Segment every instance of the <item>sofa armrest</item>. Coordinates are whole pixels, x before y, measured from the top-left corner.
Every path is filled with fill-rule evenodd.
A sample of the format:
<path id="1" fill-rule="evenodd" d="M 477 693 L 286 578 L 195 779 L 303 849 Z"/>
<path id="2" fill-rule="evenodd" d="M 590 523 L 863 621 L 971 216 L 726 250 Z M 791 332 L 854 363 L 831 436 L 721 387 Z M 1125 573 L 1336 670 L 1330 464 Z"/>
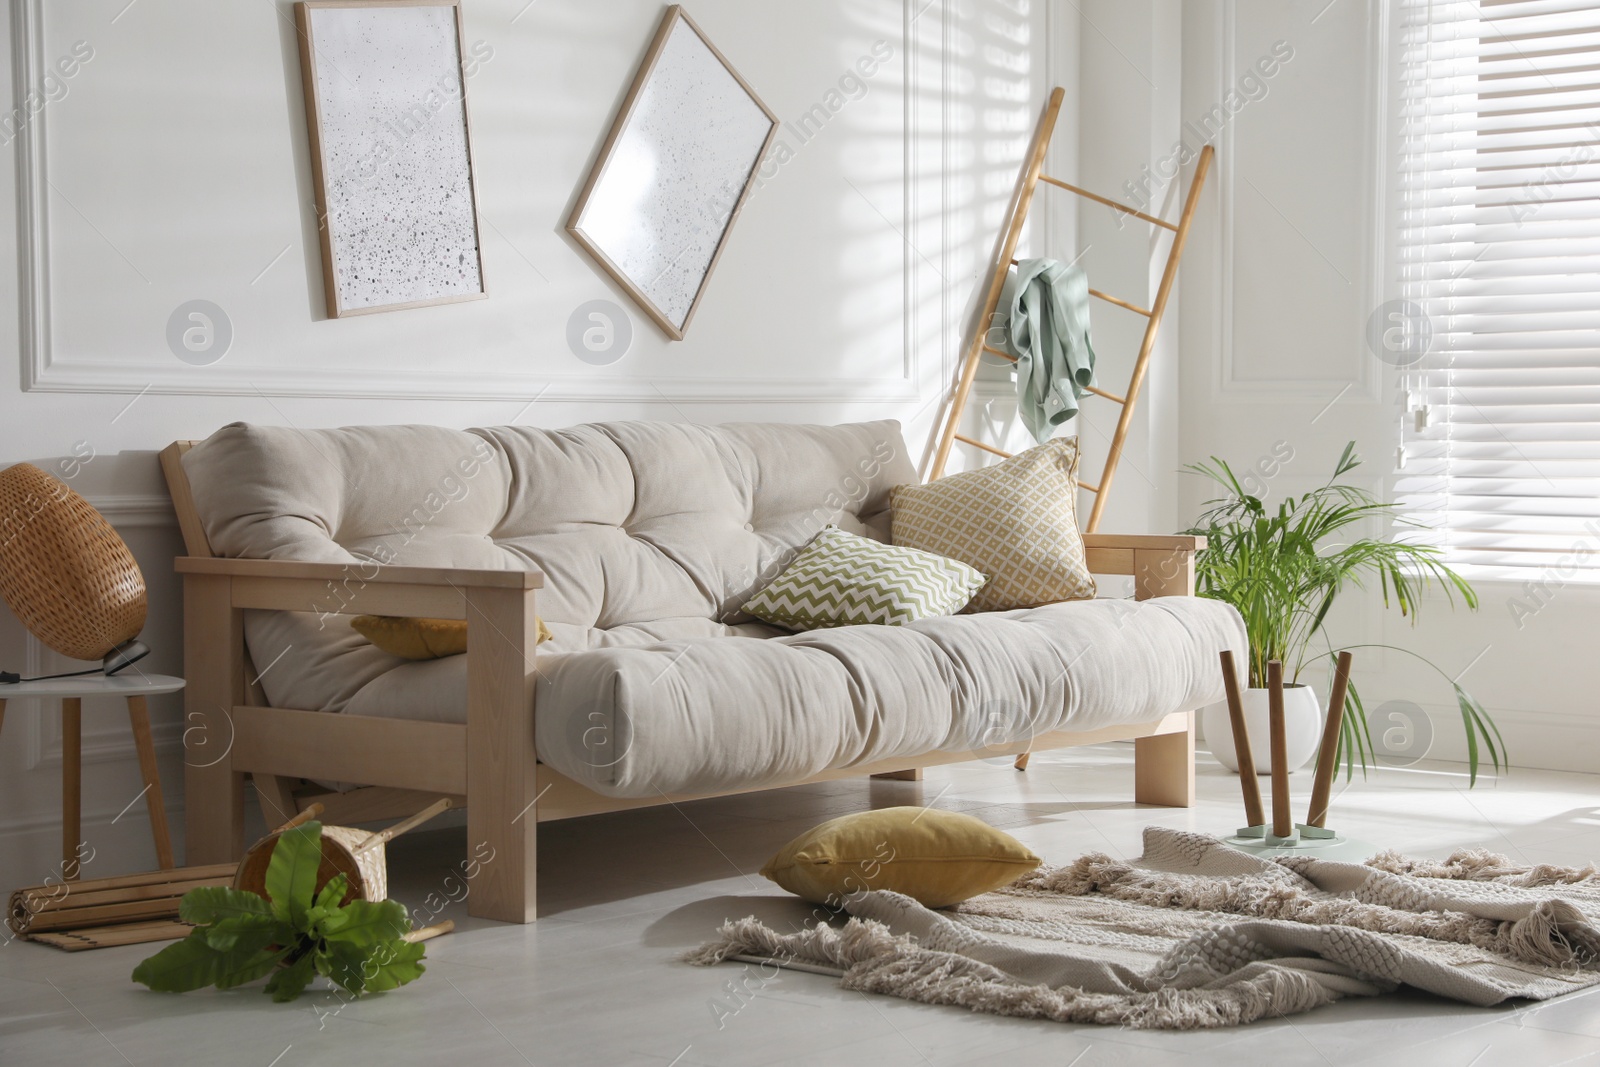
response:
<path id="1" fill-rule="evenodd" d="M 364 582 L 421 585 L 446 585 L 454 587 L 510 588 L 525 589 L 544 587 L 544 576 L 540 571 L 405 567 L 381 564 L 375 561 L 364 563 L 318 563 L 283 560 L 233 559 L 185 556 L 176 558 L 175 570 L 181 574 L 198 574 L 342 581 L 354 575 Z"/>
<path id="2" fill-rule="evenodd" d="M 522 923 L 534 918 L 537 755 L 532 714 L 538 635 L 535 597 L 544 580 L 539 572 L 481 570 L 181 557 L 175 564 L 185 583 L 185 724 L 188 862 L 224 862 L 242 855 L 244 766 L 235 763 L 235 711 L 247 702 L 243 618 L 247 609 L 310 611 L 323 616 L 364 613 L 466 619 L 468 632 L 465 790 L 469 838 L 490 855 L 472 889 L 476 915 Z M 208 739 L 226 739 L 226 745 L 205 747 Z"/>
<path id="3" fill-rule="evenodd" d="M 1082 535 L 1086 547 L 1113 549 L 1120 548 L 1153 550 L 1151 549 L 1197 552 L 1207 547 L 1207 540 L 1204 536 L 1186 535 L 1120 534 L 1086 533 Z"/>
<path id="4" fill-rule="evenodd" d="M 1142 600 L 1160 596 L 1195 595 L 1195 556 L 1207 546 L 1205 537 L 1189 535 L 1128 535 L 1092 533 L 1083 535 L 1088 566 L 1092 574 L 1132 575 L 1135 580 L 1135 599 Z"/>
<path id="5" fill-rule="evenodd" d="M 501 590 L 522 595 L 543 587 L 544 575 L 537 571 L 402 567 L 376 563 L 310 563 L 301 561 L 178 557 L 174 569 L 187 578 L 226 579 L 233 608 L 307 611 L 322 615 L 372 614 L 454 619 L 467 619 L 469 593 Z"/>

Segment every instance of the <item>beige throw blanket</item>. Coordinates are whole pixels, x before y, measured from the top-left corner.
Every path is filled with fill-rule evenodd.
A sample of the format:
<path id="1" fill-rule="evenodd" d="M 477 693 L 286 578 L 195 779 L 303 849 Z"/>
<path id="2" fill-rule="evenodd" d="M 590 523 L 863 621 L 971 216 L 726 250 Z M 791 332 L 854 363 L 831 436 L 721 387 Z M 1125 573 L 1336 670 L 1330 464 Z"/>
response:
<path id="1" fill-rule="evenodd" d="M 1525 867 L 1481 850 L 1460 851 L 1441 863 L 1385 853 L 1361 864 L 1297 857 L 1271 860 L 1250 856 L 1199 834 L 1150 827 L 1145 834 L 1145 855 L 1133 864 L 1092 853 L 1065 867 L 1041 868 L 1008 887 L 945 911 L 931 911 L 905 896 L 885 891 L 863 893 L 846 905 L 851 917 L 841 928 L 821 923 L 793 934 L 776 931 L 751 918 L 725 923 L 718 940 L 685 957 L 699 965 L 740 958 L 841 975 L 845 988 L 1005 1015 L 1145 1028 L 1188 1029 L 1226 1026 L 1309 1010 L 1348 995 L 1382 995 L 1402 983 L 1482 1007 L 1513 998 L 1545 999 L 1600 983 L 1600 881 L 1595 868 Z"/>

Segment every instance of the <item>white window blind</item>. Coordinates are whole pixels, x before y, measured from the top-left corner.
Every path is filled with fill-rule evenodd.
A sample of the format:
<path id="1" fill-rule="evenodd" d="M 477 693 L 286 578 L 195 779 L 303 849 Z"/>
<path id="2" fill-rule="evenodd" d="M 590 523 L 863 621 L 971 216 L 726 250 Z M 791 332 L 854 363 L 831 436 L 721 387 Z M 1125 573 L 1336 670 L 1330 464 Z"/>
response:
<path id="1" fill-rule="evenodd" d="M 1600 3 L 1595 0 L 1395 0 L 1398 92 L 1395 279 L 1403 313 L 1385 307 L 1402 344 L 1396 358 L 1412 409 L 1402 417 L 1403 462 L 1395 486 L 1409 518 L 1431 529 L 1422 539 L 1442 545 L 1450 561 L 1472 576 L 1600 581 Z M 1431 344 L 1419 359 L 1420 338 L 1431 333 Z"/>

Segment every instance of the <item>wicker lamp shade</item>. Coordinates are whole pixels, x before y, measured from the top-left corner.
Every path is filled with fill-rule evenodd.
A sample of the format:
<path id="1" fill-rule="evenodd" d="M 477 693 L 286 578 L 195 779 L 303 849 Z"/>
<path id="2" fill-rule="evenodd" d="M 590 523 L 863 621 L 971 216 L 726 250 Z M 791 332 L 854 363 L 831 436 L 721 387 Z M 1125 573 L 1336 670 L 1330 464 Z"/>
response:
<path id="1" fill-rule="evenodd" d="M 96 660 L 139 635 L 147 617 L 147 598 L 144 578 L 129 549 L 110 524 L 80 495 L 58 479 L 30 464 L 18 464 L 0 472 L 0 596 L 34 636 L 57 653 L 79 660 Z"/>

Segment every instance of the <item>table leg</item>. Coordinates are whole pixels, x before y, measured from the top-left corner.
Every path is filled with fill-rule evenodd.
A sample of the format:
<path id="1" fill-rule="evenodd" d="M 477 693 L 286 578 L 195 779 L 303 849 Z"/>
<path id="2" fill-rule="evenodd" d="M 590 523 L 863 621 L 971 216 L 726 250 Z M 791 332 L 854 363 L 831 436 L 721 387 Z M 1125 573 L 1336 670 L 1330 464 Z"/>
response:
<path id="1" fill-rule="evenodd" d="M 79 877 L 79 854 L 81 823 L 81 698 L 68 697 L 62 699 L 62 770 L 63 792 L 63 880 L 74 881 Z"/>
<path id="2" fill-rule="evenodd" d="M 149 718 L 146 698 L 142 696 L 128 696 L 127 703 L 129 716 L 144 783 L 146 787 L 145 798 L 160 869 L 174 869 L 175 864 Z"/>

